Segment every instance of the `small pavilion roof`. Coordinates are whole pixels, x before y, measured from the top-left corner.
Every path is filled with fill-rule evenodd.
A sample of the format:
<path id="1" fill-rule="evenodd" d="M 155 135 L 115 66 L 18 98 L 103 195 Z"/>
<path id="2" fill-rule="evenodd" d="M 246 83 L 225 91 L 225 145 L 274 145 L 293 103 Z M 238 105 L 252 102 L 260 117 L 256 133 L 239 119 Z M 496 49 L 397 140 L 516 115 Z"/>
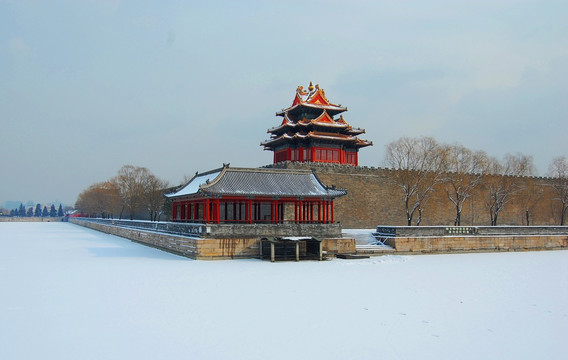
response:
<path id="1" fill-rule="evenodd" d="M 171 198 L 194 195 L 229 196 L 285 197 L 302 197 L 333 198 L 345 195 L 347 191 L 340 189 L 329 188 L 323 185 L 311 170 L 272 169 L 254 168 L 231 168 L 226 164 L 222 169 L 218 169 L 194 176 L 185 186 L 175 193 L 165 195 Z"/>
<path id="2" fill-rule="evenodd" d="M 260 144 L 261 146 L 265 146 L 265 148 L 270 148 L 279 144 L 280 143 L 290 141 L 290 140 L 303 141 L 311 139 L 328 140 L 337 141 L 345 143 L 349 143 L 353 146 L 360 147 L 364 147 L 372 145 L 372 141 L 362 140 L 349 134 L 327 133 L 311 131 L 306 134 L 297 133 L 290 135 L 285 133 L 281 135 L 265 141 Z"/>
<path id="3" fill-rule="evenodd" d="M 326 98 L 324 90 L 320 88 L 317 83 L 314 88 L 311 81 L 307 91 L 304 90 L 302 86 L 298 86 L 292 106 L 276 113 L 279 116 L 283 116 L 287 113 L 293 113 L 300 112 L 297 110 L 303 107 L 321 110 L 327 110 L 332 116 L 348 110 L 340 105 L 333 104 Z"/>
<path id="4" fill-rule="evenodd" d="M 351 130 L 351 126 L 341 117 L 339 120 L 335 120 L 329 116 L 325 110 L 321 115 L 314 119 L 309 120 L 305 119 L 295 122 L 290 119 L 286 114 L 282 122 L 279 126 L 268 129 L 267 132 L 270 133 L 282 131 L 283 129 L 290 128 L 306 128 L 310 126 L 314 125 L 339 129 L 346 129 Z"/>
<path id="5" fill-rule="evenodd" d="M 196 172 L 195 176 L 185 185 L 175 192 L 174 193 L 166 194 L 167 197 L 175 197 L 194 194 L 198 192 L 201 186 L 206 184 L 217 178 L 220 174 L 224 168 L 221 168 L 213 170 L 200 174 Z"/>

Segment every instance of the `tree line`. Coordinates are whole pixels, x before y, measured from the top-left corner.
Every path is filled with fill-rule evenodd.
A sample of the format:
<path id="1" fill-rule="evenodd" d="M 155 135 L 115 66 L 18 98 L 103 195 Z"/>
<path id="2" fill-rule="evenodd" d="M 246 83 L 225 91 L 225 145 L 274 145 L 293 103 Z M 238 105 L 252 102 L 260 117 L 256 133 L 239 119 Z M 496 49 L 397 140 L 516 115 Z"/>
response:
<path id="1" fill-rule="evenodd" d="M 31 206 L 26 208 L 21 202 L 19 208 L 10 210 L 8 216 L 15 217 L 60 217 L 64 216 L 64 212 L 61 204 L 59 204 L 59 208 L 57 210 L 53 203 L 48 211 L 47 205 L 44 205 L 43 210 L 39 202 L 35 207 Z"/>
<path id="2" fill-rule="evenodd" d="M 467 200 L 475 196 L 481 196 L 491 225 L 498 225 L 499 216 L 509 203 L 515 200 L 523 209 L 524 224 L 532 225 L 532 210 L 539 201 L 543 200 L 543 184 L 535 179 L 536 172 L 532 157 L 521 153 L 505 155 L 503 160 L 488 156 L 484 151 L 473 151 L 459 144 L 443 144 L 430 137 L 404 137 L 386 145 L 385 165 L 393 169 L 392 183 L 399 188 L 408 226 L 421 224 L 429 202 L 434 193 L 441 191 L 454 211 L 454 226 L 460 226 L 462 222 L 462 213 Z M 125 212 L 131 220 L 138 214 L 144 213 L 151 221 L 159 221 L 161 215 L 167 213 L 166 200 L 163 194 L 169 186 L 167 182 L 158 178 L 146 168 L 126 165 L 118 171 L 117 175 L 105 181 L 92 184 L 79 195 L 75 205 L 76 209 L 86 216 L 123 219 Z M 548 169 L 546 185 L 551 196 L 547 199 L 553 204 L 559 225 L 565 225 L 565 220 L 568 209 L 568 160 L 564 155 L 553 159 Z"/>
<path id="3" fill-rule="evenodd" d="M 122 219 L 125 211 L 132 221 L 136 214 L 143 212 L 147 214 L 150 220 L 158 222 L 164 211 L 165 199 L 163 194 L 168 185 L 167 181 L 158 178 L 146 168 L 129 165 L 125 165 L 118 171 L 117 175 L 105 181 L 95 183 L 80 193 L 74 207 L 85 215 L 93 217 L 116 218 Z"/>
<path id="4" fill-rule="evenodd" d="M 394 169 L 393 183 L 399 188 L 408 226 L 420 224 L 429 201 L 435 191 L 444 191 L 447 199 L 455 210 L 454 226 L 461 226 L 461 216 L 465 202 L 475 194 L 482 194 L 491 226 L 497 225 L 500 212 L 514 199 L 522 204 L 527 226 L 531 223 L 531 209 L 536 202 L 541 200 L 542 194 L 534 180 L 535 168 L 532 157 L 521 153 L 505 155 L 503 159 L 492 158 L 482 151 L 473 151 L 459 144 L 443 144 L 430 137 L 422 137 L 416 138 L 404 137 L 390 143 L 386 147 L 385 160 L 386 166 Z M 553 195 L 550 199 L 558 210 L 558 223 L 564 226 L 568 204 L 568 161 L 565 156 L 559 156 L 551 162 L 547 174 L 550 178 L 547 183 Z"/>

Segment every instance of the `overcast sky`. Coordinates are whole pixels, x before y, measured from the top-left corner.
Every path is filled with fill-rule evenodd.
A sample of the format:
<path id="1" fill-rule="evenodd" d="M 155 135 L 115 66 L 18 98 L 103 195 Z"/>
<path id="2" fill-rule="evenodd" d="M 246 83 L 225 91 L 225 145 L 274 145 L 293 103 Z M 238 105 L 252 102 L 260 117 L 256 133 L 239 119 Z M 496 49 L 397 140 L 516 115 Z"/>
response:
<path id="1" fill-rule="evenodd" d="M 274 112 L 291 105 L 297 85 L 320 84 L 330 101 L 349 107 L 344 117 L 351 125 L 367 129 L 361 138 L 373 141 L 374 146 L 360 150 L 360 165 L 383 166 L 385 144 L 404 136 L 433 136 L 442 142 L 459 143 L 501 159 L 507 153 L 521 152 L 533 156 L 540 175 L 544 175 L 552 158 L 568 154 L 568 2 L 491 0 L 459 1 L 124 1 L 0 1 L 0 182 L 0 205 L 7 200 L 74 203 L 79 193 L 89 185 L 113 177 L 123 164 L 147 167 L 156 175 L 177 185 L 184 176 L 218 167 L 228 162 L 233 166 L 258 167 L 272 162 L 272 153 L 261 149 L 260 142 L 268 138 L 267 129 L 280 123 Z"/>

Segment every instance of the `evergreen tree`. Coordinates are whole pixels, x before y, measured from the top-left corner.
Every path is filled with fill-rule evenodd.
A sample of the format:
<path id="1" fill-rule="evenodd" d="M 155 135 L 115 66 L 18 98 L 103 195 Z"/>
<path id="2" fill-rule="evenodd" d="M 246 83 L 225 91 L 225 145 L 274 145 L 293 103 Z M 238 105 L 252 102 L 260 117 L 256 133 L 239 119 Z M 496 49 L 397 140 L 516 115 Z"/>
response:
<path id="1" fill-rule="evenodd" d="M 16 212 L 13 208 L 11 211 L 10 209 L 10 215 L 11 217 L 15 216 Z"/>
<path id="2" fill-rule="evenodd" d="M 60 217 L 64 216 L 63 212 L 62 205 L 60 204 L 58 209 L 57 216 Z"/>
<path id="3" fill-rule="evenodd" d="M 35 217 L 41 217 L 41 205 L 38 203 L 36 206 L 34 214 Z"/>
<path id="4" fill-rule="evenodd" d="M 44 206 L 42 213 L 42 217 L 47 217 L 49 216 L 49 212 L 48 211 L 47 206 Z"/>
<path id="5" fill-rule="evenodd" d="M 27 210 L 26 215 L 28 217 L 32 217 L 34 212 L 33 207 L 29 207 Z"/>
<path id="6" fill-rule="evenodd" d="M 51 217 L 55 217 L 57 216 L 57 212 L 55 207 L 53 203 L 50 208 L 49 216 Z"/>
<path id="7" fill-rule="evenodd" d="M 21 203 L 18 210 L 18 216 L 24 217 L 26 214 L 26 210 L 23 204 Z"/>

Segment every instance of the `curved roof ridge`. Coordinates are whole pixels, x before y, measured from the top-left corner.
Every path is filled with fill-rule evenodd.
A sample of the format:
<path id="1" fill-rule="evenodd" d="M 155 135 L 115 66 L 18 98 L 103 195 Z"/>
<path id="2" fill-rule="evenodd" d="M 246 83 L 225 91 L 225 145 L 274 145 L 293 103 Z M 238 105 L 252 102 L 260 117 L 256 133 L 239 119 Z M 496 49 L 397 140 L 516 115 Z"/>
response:
<path id="1" fill-rule="evenodd" d="M 313 123 L 321 122 L 322 123 L 335 123 L 334 119 L 329 115 L 326 109 L 324 109 L 322 113 L 317 117 L 316 118 L 311 120 L 310 122 Z"/>
<path id="2" fill-rule="evenodd" d="M 219 176 L 225 167 L 228 167 L 228 164 L 222 164 L 225 166 L 223 168 L 219 168 L 207 171 L 202 173 L 196 172 L 194 176 L 184 185 L 178 188 L 174 193 L 166 194 L 167 197 L 181 196 L 194 194 L 198 192 L 203 184 L 212 179 L 214 180 L 219 177 Z"/>
<path id="3" fill-rule="evenodd" d="M 293 173 L 300 174 L 313 173 L 313 171 L 309 169 L 286 169 L 266 168 L 262 168 L 260 167 L 256 168 L 234 167 L 227 170 L 229 171 L 242 172 L 254 172 L 277 173 Z"/>
<path id="4" fill-rule="evenodd" d="M 205 184 L 198 185 L 200 189 L 204 189 L 213 185 L 220 181 L 220 180 L 224 175 L 229 168 L 230 164 L 231 163 L 226 163 L 228 164 L 223 164 L 223 168 L 217 169 L 218 172 L 220 170 L 219 174 L 211 181 L 207 179 Z"/>

